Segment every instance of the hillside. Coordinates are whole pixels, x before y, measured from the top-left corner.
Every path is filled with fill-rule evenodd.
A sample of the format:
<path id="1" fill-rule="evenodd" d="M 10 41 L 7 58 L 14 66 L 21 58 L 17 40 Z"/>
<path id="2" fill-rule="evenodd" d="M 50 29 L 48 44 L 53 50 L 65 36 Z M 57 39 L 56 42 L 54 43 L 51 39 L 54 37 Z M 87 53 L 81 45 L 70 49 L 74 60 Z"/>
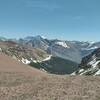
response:
<path id="1" fill-rule="evenodd" d="M 95 75 L 93 76 L 98 75 L 100 75 L 100 48 L 97 49 L 89 55 L 83 58 L 82 61 L 79 66 L 79 69 L 74 73 L 72 74 L 79 75 Z"/>
<path id="2" fill-rule="evenodd" d="M 0 72 L 4 73 L 3 72 L 17 73 L 21 73 L 27 75 L 40 75 L 44 74 L 44 73 L 38 70 L 27 65 L 25 65 L 20 62 L 19 62 L 16 60 L 2 53 L 0 53 Z"/>
<path id="3" fill-rule="evenodd" d="M 34 60 L 40 61 L 46 58 L 47 56 L 48 58 L 48 54 L 44 51 L 38 48 L 29 47 L 26 45 L 21 45 L 16 42 L 12 41 L 0 41 L 0 48 L 1 50 L 0 51 L 4 53 L 9 56 L 13 57 L 13 58 L 18 60 L 19 61 L 25 63 L 23 64 L 27 64 Z"/>
<path id="4" fill-rule="evenodd" d="M 40 71 L 27 65 L 23 64 L 12 58 L 2 53 L 0 53 L 0 100 L 100 100 L 100 77 L 96 76 L 95 77 L 91 76 L 73 76 L 61 75 L 63 76 L 57 75 L 50 75 Z"/>

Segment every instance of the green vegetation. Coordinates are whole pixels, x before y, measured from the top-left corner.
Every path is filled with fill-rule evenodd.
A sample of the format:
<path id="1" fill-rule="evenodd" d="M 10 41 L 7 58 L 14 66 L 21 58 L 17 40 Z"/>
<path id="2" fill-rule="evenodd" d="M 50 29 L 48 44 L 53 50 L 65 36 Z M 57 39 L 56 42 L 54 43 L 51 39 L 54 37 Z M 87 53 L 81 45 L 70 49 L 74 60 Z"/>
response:
<path id="1" fill-rule="evenodd" d="M 28 65 L 35 67 L 33 68 L 38 68 L 39 70 L 42 66 L 41 67 L 40 63 L 36 63 L 32 62 Z"/>
<path id="2" fill-rule="evenodd" d="M 30 65 L 34 67 L 39 69 L 42 68 L 48 72 L 54 74 L 70 74 L 76 70 L 78 69 L 78 64 L 74 62 L 67 60 L 57 57 L 52 57 L 50 60 L 42 62 L 43 63 L 36 63 L 32 62 Z"/>

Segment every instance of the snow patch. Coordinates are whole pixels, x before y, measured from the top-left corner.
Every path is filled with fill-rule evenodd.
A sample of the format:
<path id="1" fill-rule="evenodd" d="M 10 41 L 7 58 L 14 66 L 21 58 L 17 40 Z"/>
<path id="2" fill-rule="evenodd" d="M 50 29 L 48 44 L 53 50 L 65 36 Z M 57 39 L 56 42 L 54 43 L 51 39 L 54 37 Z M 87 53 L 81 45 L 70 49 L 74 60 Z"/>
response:
<path id="1" fill-rule="evenodd" d="M 100 60 L 98 61 L 92 65 L 94 69 L 96 66 L 97 68 L 97 66 L 100 62 Z"/>
<path id="2" fill-rule="evenodd" d="M 96 58 L 93 59 L 93 60 L 88 63 L 88 65 L 92 65 L 96 63 Z"/>
<path id="3" fill-rule="evenodd" d="M 91 50 L 99 48 L 96 46 L 93 47 L 89 48 L 86 50 Z"/>
<path id="4" fill-rule="evenodd" d="M 61 46 L 65 48 L 71 48 L 64 42 L 56 42 L 56 44 Z"/>
<path id="5" fill-rule="evenodd" d="M 34 60 L 32 57 L 31 60 L 32 61 L 35 63 L 37 63 L 37 60 Z"/>
<path id="6" fill-rule="evenodd" d="M 52 55 L 49 55 L 48 57 L 43 60 L 43 61 L 47 61 L 51 59 Z"/>
<path id="7" fill-rule="evenodd" d="M 35 60 L 31 60 L 35 63 L 37 63 L 37 61 Z"/>
<path id="8" fill-rule="evenodd" d="M 73 76 L 77 74 L 75 73 L 74 71 L 71 75 Z"/>
<path id="9" fill-rule="evenodd" d="M 87 65 L 91 65 L 93 68 L 97 67 L 97 66 L 100 62 L 100 60 L 96 61 L 96 56 L 94 54 L 92 57 L 93 60 L 88 63 Z"/>
<path id="10" fill-rule="evenodd" d="M 90 69 L 86 70 L 83 72 L 79 74 L 82 75 L 83 75 L 88 72 L 92 70 Z"/>
<path id="11" fill-rule="evenodd" d="M 47 72 L 45 69 L 41 68 L 40 69 L 41 71 L 46 72 Z"/>
<path id="12" fill-rule="evenodd" d="M 0 47 L 0 52 L 2 52 L 2 49 Z"/>
<path id="13" fill-rule="evenodd" d="M 40 36 L 44 39 L 46 39 L 46 37 L 44 36 Z"/>
<path id="14" fill-rule="evenodd" d="M 100 70 L 99 70 L 94 74 L 96 75 L 100 75 Z"/>
<path id="15" fill-rule="evenodd" d="M 79 72 L 80 73 L 84 71 L 84 69 L 80 69 Z"/>
<path id="16" fill-rule="evenodd" d="M 90 47 L 86 48 L 82 48 L 82 50 L 94 50 L 98 48 L 97 46 L 93 46 L 95 47 L 92 47 L 88 48 Z"/>
<path id="17" fill-rule="evenodd" d="M 93 68 L 97 67 L 97 66 L 100 62 L 100 60 L 96 61 L 96 58 L 95 57 L 93 60 L 88 63 L 89 66 L 90 64 Z"/>
<path id="18" fill-rule="evenodd" d="M 22 58 L 21 62 L 22 60 L 22 63 L 26 64 L 30 64 L 32 62 L 26 59 Z"/>

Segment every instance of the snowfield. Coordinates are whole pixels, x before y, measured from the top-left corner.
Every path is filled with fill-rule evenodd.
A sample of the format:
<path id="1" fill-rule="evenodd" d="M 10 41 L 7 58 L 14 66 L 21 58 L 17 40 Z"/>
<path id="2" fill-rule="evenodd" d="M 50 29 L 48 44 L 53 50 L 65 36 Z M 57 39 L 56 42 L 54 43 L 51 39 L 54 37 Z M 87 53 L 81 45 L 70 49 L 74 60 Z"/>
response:
<path id="1" fill-rule="evenodd" d="M 64 42 L 56 42 L 56 44 L 61 46 L 65 48 L 71 48 Z"/>

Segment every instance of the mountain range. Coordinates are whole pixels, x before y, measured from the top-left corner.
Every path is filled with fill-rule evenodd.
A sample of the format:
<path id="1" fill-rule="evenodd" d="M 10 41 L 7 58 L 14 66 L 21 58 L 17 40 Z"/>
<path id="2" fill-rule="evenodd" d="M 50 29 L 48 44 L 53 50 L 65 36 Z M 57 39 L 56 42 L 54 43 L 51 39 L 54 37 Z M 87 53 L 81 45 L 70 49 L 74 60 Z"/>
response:
<path id="1" fill-rule="evenodd" d="M 23 39 L 20 39 L 17 41 L 21 44 L 26 45 L 32 47 L 39 48 L 54 56 L 55 56 L 69 60 L 79 63 L 80 63 L 82 58 L 89 54 L 96 49 L 100 47 L 100 42 L 91 42 L 75 41 L 71 41 L 61 40 L 55 39 L 51 40 L 53 39 L 50 40 L 45 38 L 43 38 L 40 36 L 33 37 L 29 36 L 30 37 L 27 37 Z"/>
<path id="2" fill-rule="evenodd" d="M 81 67 L 78 66 L 82 65 L 79 63 L 83 63 L 85 58 L 97 49 L 100 48 L 100 42 L 93 42 L 75 41 L 71 41 L 55 39 L 51 39 L 51 40 L 46 38 L 40 37 L 42 36 L 38 36 L 32 37 L 33 36 L 29 36 L 25 38 L 21 38 L 17 40 L 15 39 L 7 39 L 3 37 L 0 38 L 0 51 L 25 64 L 28 64 L 41 70 L 47 72 L 55 74 L 70 74 L 75 71 L 78 70 L 80 70 Z"/>

